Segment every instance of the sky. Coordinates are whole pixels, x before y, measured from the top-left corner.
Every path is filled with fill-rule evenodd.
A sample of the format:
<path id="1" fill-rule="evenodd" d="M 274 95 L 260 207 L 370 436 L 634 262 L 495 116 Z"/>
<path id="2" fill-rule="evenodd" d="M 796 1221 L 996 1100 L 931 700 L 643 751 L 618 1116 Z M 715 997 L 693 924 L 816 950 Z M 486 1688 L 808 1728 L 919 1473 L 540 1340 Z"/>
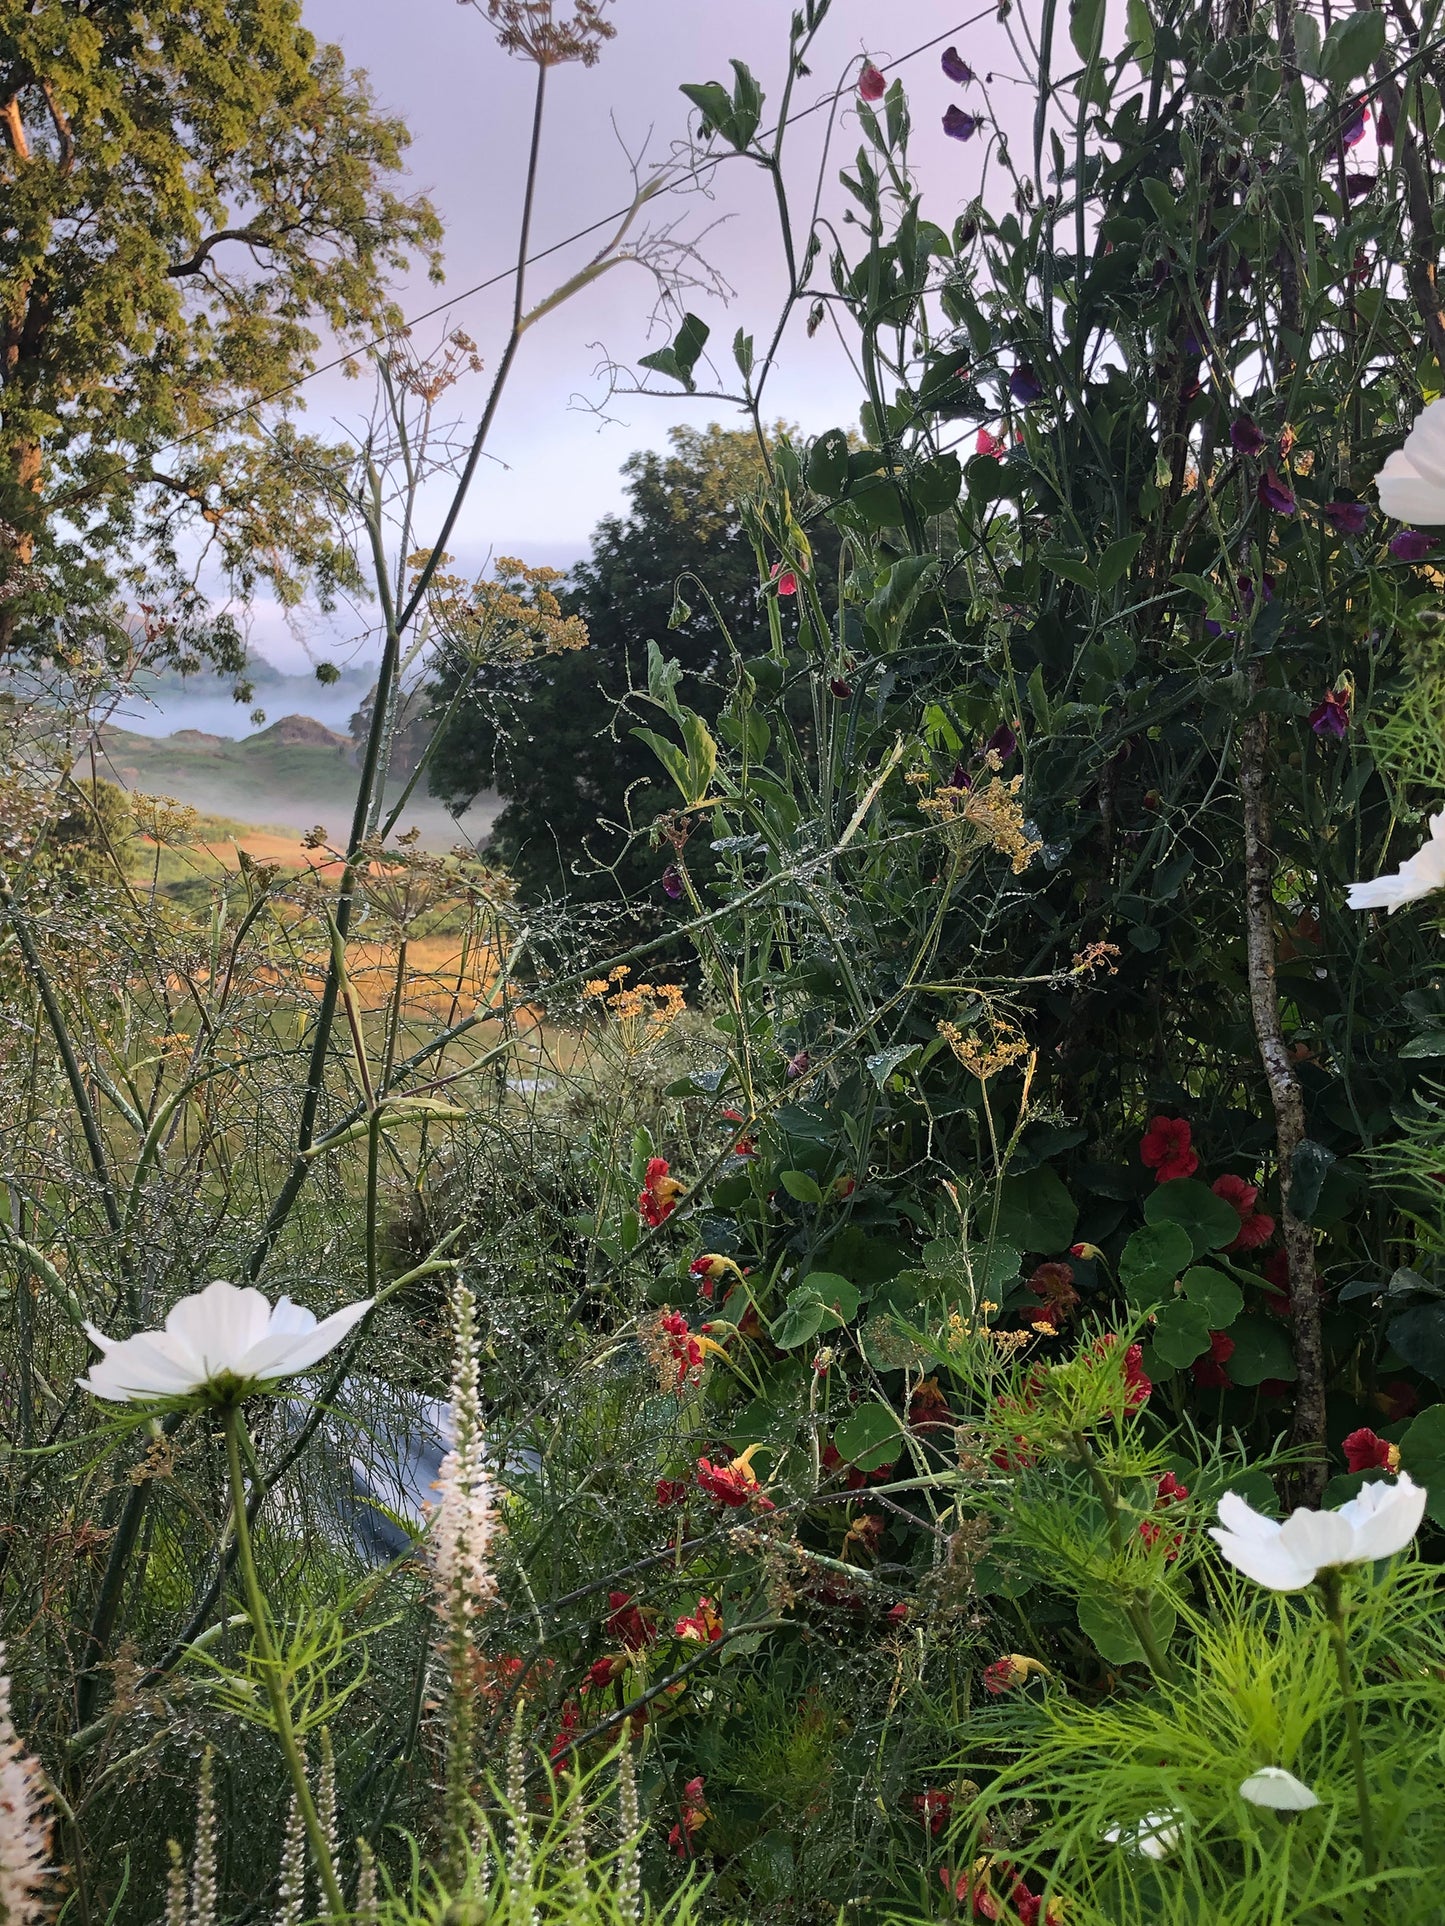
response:
<path id="1" fill-rule="evenodd" d="M 420 271 L 397 291 L 408 316 L 440 306 L 441 314 L 417 325 L 414 340 L 431 349 L 449 328 L 464 328 L 490 366 L 506 333 L 511 281 L 480 294 L 469 291 L 513 262 L 535 70 L 500 49 L 483 10 L 468 0 L 305 0 L 304 19 L 319 39 L 339 43 L 351 65 L 367 70 L 379 103 L 405 120 L 413 135 L 406 189 L 429 193 L 444 221 L 446 281 L 438 288 Z M 620 465 L 634 449 L 664 446 L 671 425 L 737 421 L 726 402 L 607 396 L 606 361 L 632 364 L 669 334 L 653 324 L 657 288 L 642 266 L 623 265 L 527 333 L 483 461 L 451 547 L 461 568 L 480 569 L 490 552 L 563 567 L 585 553 L 591 528 L 624 500 Z M 625 206 L 633 190 L 629 153 L 662 162 L 685 135 L 689 110 L 679 84 L 729 76 L 728 57 L 744 59 L 764 86 L 764 125 L 771 125 L 781 79 L 792 0 L 613 0 L 616 34 L 593 69 L 567 66 L 550 73 L 533 233 L 543 249 Z M 942 111 L 954 100 L 1009 127 L 1025 109 L 1015 57 L 993 11 L 958 0 L 834 0 L 793 111 L 828 96 L 863 55 L 905 80 L 915 125 L 914 156 L 928 215 L 946 227 L 979 186 L 987 142 L 958 143 L 942 134 Z M 730 341 L 739 325 L 762 339 L 775 321 L 784 279 L 771 187 L 760 170 L 735 161 L 716 171 L 705 194 L 681 191 L 654 205 L 653 226 L 676 223 L 708 265 L 700 284 L 686 298 L 711 330 L 720 372 L 731 373 Z M 785 340 L 765 412 L 812 434 L 857 420 L 858 383 L 828 328 L 807 341 L 801 318 Z M 324 656 L 354 661 L 375 653 L 371 609 L 286 619 L 261 601 L 251 609 L 252 644 L 290 671 Z M 354 429 L 370 388 L 334 372 L 307 383 L 307 426 Z M 804 208 L 815 191 L 828 115 L 819 111 L 792 129 L 791 191 Z M 839 218 L 848 201 L 836 178 L 859 144 L 851 113 L 843 114 L 822 169 L 822 208 Z M 540 297 L 585 263 L 597 239 L 569 246 L 529 271 L 528 293 Z M 462 380 L 442 404 L 469 433 L 489 377 Z M 939 54 L 952 41 L 978 76 L 962 93 L 941 74 Z"/>

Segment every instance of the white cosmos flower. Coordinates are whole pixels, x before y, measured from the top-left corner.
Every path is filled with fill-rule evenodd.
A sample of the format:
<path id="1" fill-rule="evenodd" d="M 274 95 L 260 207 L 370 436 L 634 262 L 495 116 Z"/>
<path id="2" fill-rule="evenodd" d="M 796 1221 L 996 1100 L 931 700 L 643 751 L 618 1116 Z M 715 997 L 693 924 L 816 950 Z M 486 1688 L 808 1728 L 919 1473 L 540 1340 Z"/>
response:
<path id="1" fill-rule="evenodd" d="M 195 1396 L 208 1391 L 229 1401 L 249 1389 L 267 1385 L 310 1369 L 358 1323 L 372 1305 L 370 1299 L 349 1305 L 319 1323 L 314 1314 L 283 1296 L 273 1308 L 259 1291 L 217 1279 L 200 1292 L 183 1297 L 169 1312 L 164 1330 L 139 1333 L 123 1341 L 111 1340 L 89 1323 L 85 1331 L 103 1354 L 80 1384 L 98 1398 L 119 1402 Z"/>
<path id="2" fill-rule="evenodd" d="M 1217 1507 L 1222 1528 L 1209 1528 L 1227 1561 L 1264 1587 L 1281 1592 L 1305 1589 L 1322 1570 L 1370 1562 L 1393 1555 L 1407 1546 L 1422 1522 L 1427 1493 L 1403 1472 L 1393 1484 L 1381 1480 L 1365 1485 L 1354 1498 L 1333 1512 L 1298 1508 L 1282 1523 L 1258 1513 L 1236 1493 L 1226 1492 Z"/>
<path id="3" fill-rule="evenodd" d="M 1445 525 L 1445 398 L 1430 403 L 1419 416 L 1401 448 L 1390 455 L 1377 478 L 1376 485 L 1382 510 L 1393 518 L 1411 524 Z"/>
<path id="4" fill-rule="evenodd" d="M 1279 1811 L 1304 1811 L 1318 1806 L 1321 1802 L 1313 1790 L 1288 1771 L 1276 1766 L 1264 1766 L 1249 1776 L 1239 1786 L 1240 1796 L 1251 1804 Z"/>
<path id="5" fill-rule="evenodd" d="M 1102 1836 L 1109 1843 L 1122 1845 L 1154 1860 L 1161 1860 L 1178 1846 L 1180 1838 L 1180 1816 L 1175 1810 L 1147 1814 L 1134 1826 L 1108 1828 Z"/>
<path id="6" fill-rule="evenodd" d="M 1445 810 L 1430 819 L 1430 835 L 1425 844 L 1394 873 L 1371 880 L 1351 884 L 1347 888 L 1348 905 L 1353 909 L 1387 908 L 1391 913 L 1402 905 L 1420 899 L 1445 885 Z"/>

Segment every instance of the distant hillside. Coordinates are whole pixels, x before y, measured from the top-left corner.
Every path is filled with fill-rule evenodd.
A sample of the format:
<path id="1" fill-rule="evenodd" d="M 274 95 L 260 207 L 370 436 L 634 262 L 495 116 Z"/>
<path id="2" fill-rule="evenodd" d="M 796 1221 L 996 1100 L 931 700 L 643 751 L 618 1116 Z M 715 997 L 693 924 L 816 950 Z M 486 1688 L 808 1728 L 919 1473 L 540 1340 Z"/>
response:
<path id="1" fill-rule="evenodd" d="M 320 823 L 336 838 L 348 829 L 357 781 L 353 740 L 304 715 L 287 715 L 239 741 L 189 728 L 164 737 L 144 736 L 114 727 L 103 732 L 103 773 L 127 789 L 169 796 L 211 814 L 300 833 Z M 409 804 L 399 828 L 420 828 L 425 846 L 445 849 L 462 839 L 475 842 L 484 839 L 498 805 L 482 799 L 459 824 L 438 804 L 422 794 Z"/>

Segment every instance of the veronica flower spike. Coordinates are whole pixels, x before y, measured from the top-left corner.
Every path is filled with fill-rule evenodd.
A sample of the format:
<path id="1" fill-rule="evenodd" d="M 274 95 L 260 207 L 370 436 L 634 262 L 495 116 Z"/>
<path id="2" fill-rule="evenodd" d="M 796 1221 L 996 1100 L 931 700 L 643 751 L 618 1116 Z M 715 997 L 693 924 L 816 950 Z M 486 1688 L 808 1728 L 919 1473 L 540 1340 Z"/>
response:
<path id="1" fill-rule="evenodd" d="M 79 1384 L 98 1398 L 116 1403 L 189 1398 L 229 1406 L 254 1392 L 311 1369 L 349 1333 L 371 1308 L 371 1298 L 347 1306 L 323 1320 L 284 1296 L 273 1307 L 259 1291 L 218 1280 L 180 1300 L 169 1313 L 163 1330 L 143 1332 L 121 1341 L 112 1340 L 89 1323 L 85 1331 L 102 1354 Z"/>
<path id="2" fill-rule="evenodd" d="M 1382 1481 L 1366 1485 L 1355 1497 L 1333 1512 L 1298 1508 L 1282 1523 L 1257 1512 L 1237 1493 L 1226 1492 L 1218 1504 L 1219 1527 L 1209 1528 L 1227 1562 L 1267 1589 L 1283 1592 L 1304 1590 L 1322 1573 L 1386 1558 L 1406 1548 L 1422 1521 L 1427 1493 L 1404 1472 L 1393 1484 Z"/>

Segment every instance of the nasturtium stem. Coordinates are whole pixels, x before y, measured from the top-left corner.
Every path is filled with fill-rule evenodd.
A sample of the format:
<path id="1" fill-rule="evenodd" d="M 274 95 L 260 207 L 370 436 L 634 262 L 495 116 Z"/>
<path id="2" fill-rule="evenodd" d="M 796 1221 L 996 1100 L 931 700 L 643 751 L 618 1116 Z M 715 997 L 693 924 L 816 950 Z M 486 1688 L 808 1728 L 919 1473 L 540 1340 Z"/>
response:
<path id="1" fill-rule="evenodd" d="M 336 1921 L 344 1918 L 347 1910 L 331 1855 L 330 1847 L 309 1786 L 305 1760 L 293 1725 L 283 1672 L 271 1628 L 268 1610 L 255 1565 L 248 1521 L 242 1443 L 250 1443 L 240 1405 L 229 1405 L 223 1411 L 238 1567 L 276 1731 L 308 1838 L 313 1850 L 329 1913 Z"/>
<path id="2" fill-rule="evenodd" d="M 1341 1578 L 1337 1569 L 1326 1569 L 1319 1574 L 1317 1582 L 1323 1598 L 1344 1708 L 1348 1743 L 1354 1772 L 1362 1854 L 1366 1874 L 1374 1874 L 1379 1866 L 1363 1741 L 1347 1645 Z"/>

